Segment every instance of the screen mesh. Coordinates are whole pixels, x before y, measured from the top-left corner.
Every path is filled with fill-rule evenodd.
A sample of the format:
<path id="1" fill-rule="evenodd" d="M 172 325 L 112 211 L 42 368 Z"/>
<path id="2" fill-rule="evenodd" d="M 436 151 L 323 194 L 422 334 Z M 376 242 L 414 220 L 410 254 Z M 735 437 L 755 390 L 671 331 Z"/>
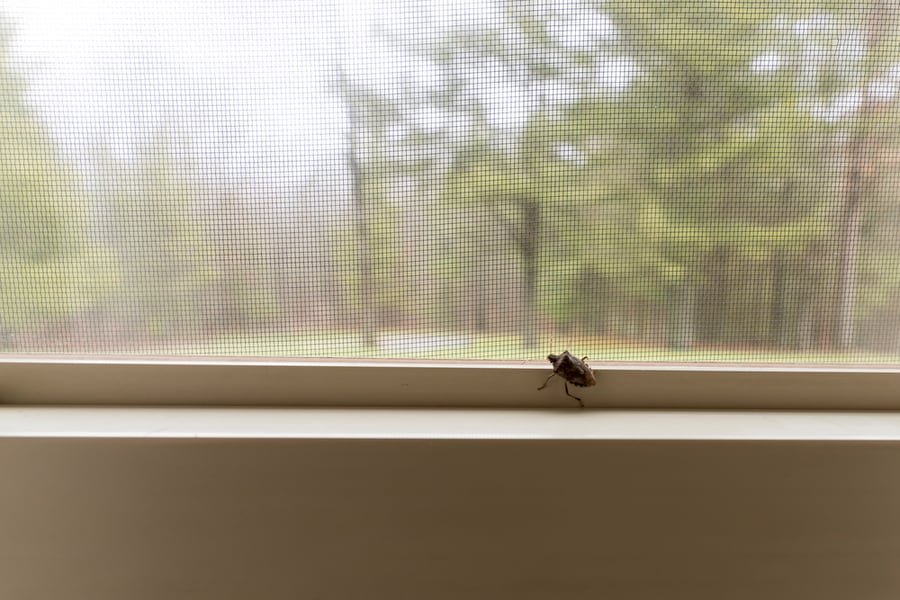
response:
<path id="1" fill-rule="evenodd" d="M 900 343 L 900 4 L 880 1 L 576 0 L 315 0 L 297 1 L 6 0 L 0 20 L 0 349 L 6 353 L 57 352 L 76 354 L 537 359 L 564 349 L 598 360 L 898 363 Z"/>

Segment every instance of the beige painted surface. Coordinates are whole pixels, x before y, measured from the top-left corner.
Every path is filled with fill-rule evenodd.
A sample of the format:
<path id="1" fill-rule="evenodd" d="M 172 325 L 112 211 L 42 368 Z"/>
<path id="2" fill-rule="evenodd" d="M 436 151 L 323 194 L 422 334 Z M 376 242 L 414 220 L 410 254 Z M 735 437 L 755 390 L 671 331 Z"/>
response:
<path id="1" fill-rule="evenodd" d="M 177 359 L 0 357 L 0 405 L 192 406 L 374 407 L 515 408 L 573 408 L 578 403 L 565 395 L 562 381 L 557 377 L 542 391 L 537 390 L 552 371 L 547 362 L 345 360 L 297 361 L 275 359 L 181 360 Z M 875 368 L 799 365 L 787 366 L 713 365 L 666 363 L 593 363 L 597 385 L 575 390 L 588 407 L 606 409 L 690 409 L 900 410 L 900 368 L 896 365 Z"/>
<path id="2" fill-rule="evenodd" d="M 900 446 L 897 442 L 568 440 L 90 439 L 0 438 L 0 598 L 7 600 L 107 600 L 360 598 L 364 599 L 579 598 L 721 600 L 827 599 L 892 600 L 900 597 Z"/>

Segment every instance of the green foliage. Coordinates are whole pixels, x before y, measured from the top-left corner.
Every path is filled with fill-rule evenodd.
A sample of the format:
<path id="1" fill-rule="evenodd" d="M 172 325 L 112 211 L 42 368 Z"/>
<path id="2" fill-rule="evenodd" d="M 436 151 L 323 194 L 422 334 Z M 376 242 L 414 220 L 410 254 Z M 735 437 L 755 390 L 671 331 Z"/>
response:
<path id="1" fill-rule="evenodd" d="M 199 306 L 207 290 L 217 282 L 222 282 L 232 297 L 220 300 L 226 304 L 244 305 L 249 300 L 240 289 L 246 282 L 234 275 L 234 267 L 243 264 L 234 248 L 222 246 L 216 252 L 203 225 L 205 219 L 197 206 L 198 189 L 174 156 L 173 142 L 165 131 L 161 131 L 145 144 L 135 164 L 108 159 L 104 177 L 114 183 L 105 198 L 108 220 L 104 227 L 104 234 L 117 255 L 122 271 L 115 304 L 131 308 L 129 319 L 137 317 L 150 333 L 164 335 L 200 317 Z M 235 225 L 233 215 L 221 214 L 219 223 Z M 222 199 L 227 213 L 231 199 Z"/>
<path id="2" fill-rule="evenodd" d="M 403 249 L 400 244 L 399 235 L 400 222 L 397 207 L 393 206 L 376 184 L 371 183 L 366 186 L 367 200 L 367 215 L 363 222 L 369 239 L 369 253 L 374 297 L 364 297 L 360 279 L 360 248 L 358 244 L 360 222 L 356 218 L 338 225 L 331 233 L 328 245 L 332 249 L 345 294 L 352 302 L 366 302 L 380 312 L 390 307 L 401 306 L 410 301 L 397 284 L 402 261 Z"/>
<path id="3" fill-rule="evenodd" d="M 3 322 L 6 326 L 17 327 L 31 326 L 63 319 L 89 309 L 98 302 L 111 296 L 117 286 L 119 278 L 118 265 L 108 253 L 92 250 L 85 250 L 77 253 L 65 254 L 54 260 L 34 261 L 11 258 L 4 260 L 0 272 L 0 304 L 3 308 Z"/>
<path id="4" fill-rule="evenodd" d="M 847 199 L 848 139 L 862 139 L 875 175 L 866 187 L 858 255 L 856 318 L 900 311 L 897 193 L 898 103 L 850 108 L 836 102 L 896 76 L 898 32 L 888 24 L 861 56 L 854 56 L 853 40 L 872 34 L 874 3 L 850 1 L 612 0 L 582 3 L 581 9 L 609 18 L 616 31 L 591 44 L 567 43 L 553 32 L 560 12 L 541 0 L 500 1 L 506 22 L 452 30 L 429 46 L 392 40 L 433 63 L 442 83 L 417 90 L 413 77 L 400 77 L 403 93 L 386 96 L 341 78 L 361 170 L 356 213 L 335 227 L 325 249 L 341 278 L 340 300 L 350 310 L 373 307 L 372 318 L 401 313 L 411 322 L 439 321 L 486 331 L 515 324 L 526 339 L 535 327 L 572 329 L 591 339 L 643 336 L 681 349 L 697 344 L 830 344 L 842 211 Z M 162 134 L 148 143 L 139 161 L 112 165 L 105 217 L 87 216 L 89 204 L 43 126 L 24 104 L 24 82 L 8 68 L 8 46 L 0 40 L 0 271 L 0 298 L 9 321 L 25 325 L 74 315 L 111 298 L 141 315 L 138 326 L 163 336 L 201 315 L 213 289 L 243 324 L 278 318 L 280 295 L 259 282 L 276 278 L 275 267 L 248 257 L 265 241 L 265 231 L 249 231 L 242 208 L 202 202 L 194 179 L 183 171 L 176 144 Z M 521 90 L 566 88 L 566 100 L 522 99 L 531 112 L 515 125 L 492 117 L 482 86 L 493 78 Z M 459 132 L 434 132 L 420 122 L 423 108 L 456 117 Z M 488 65 L 478 84 L 465 81 L 466 71 Z M 615 84 L 616 68 L 617 62 L 633 79 Z M 433 290 L 429 301 L 416 285 Z M 89 225 L 102 231 L 90 240 Z M 407 213 L 420 218 L 412 229 Z"/>
<path id="5" fill-rule="evenodd" d="M 86 197 L 72 169 L 59 154 L 46 127 L 27 105 L 24 97 L 25 81 L 10 67 L 8 29 L 0 16 L 0 325 L 15 327 L 32 326 L 66 318 L 86 309 L 107 296 L 117 277 L 115 261 L 89 238 Z"/>
<path id="6" fill-rule="evenodd" d="M 874 48 L 856 68 L 847 48 L 847 36 L 865 33 L 867 8 L 847 2 L 781 2 L 743 3 L 730 0 L 699 0 L 688 2 L 610 0 L 595 7 L 612 18 L 619 34 L 598 49 L 571 51 L 559 48 L 547 31 L 554 12 L 540 9 L 537 2 L 510 2 L 503 5 L 519 36 L 488 29 L 464 34 L 457 32 L 442 44 L 444 61 L 455 55 L 493 57 L 516 73 L 528 72 L 533 81 L 549 81 L 616 56 L 633 56 L 638 64 L 638 76 L 623 94 L 584 94 L 563 109 L 533 111 L 512 154 L 491 145 L 483 133 L 472 138 L 441 183 L 443 201 L 454 207 L 484 208 L 499 222 L 516 222 L 508 201 L 527 196 L 541 206 L 540 279 L 536 294 L 543 312 L 564 323 L 574 319 L 589 287 L 609 312 L 615 303 L 649 302 L 682 320 L 701 307 L 676 305 L 694 298 L 729 296 L 707 306 L 712 321 L 741 323 L 749 339 L 766 340 L 795 325 L 784 319 L 800 319 L 828 290 L 830 276 L 821 272 L 817 255 L 834 242 L 844 171 L 839 142 L 848 126 L 873 121 L 852 115 L 841 120 L 816 114 L 835 99 L 898 64 L 896 49 Z M 566 163 L 555 154 L 560 143 L 576 148 L 583 156 L 582 164 Z M 781 67 L 755 70 L 754 60 L 767 53 L 780 57 Z M 878 115 L 877 133 L 897 124 L 896 115 Z M 824 61 L 814 73 L 807 57 L 813 44 Z M 747 289 L 747 272 L 753 271 L 760 282 L 782 278 Z M 795 33 L 800 27 L 812 31 L 806 38 Z M 814 294 L 806 287 L 818 278 Z"/>
<path id="7" fill-rule="evenodd" d="M 530 188 L 528 179 L 507 156 L 493 149 L 478 146 L 469 149 L 457 159 L 455 167 L 442 183 L 442 194 L 446 202 L 451 206 L 462 207 L 480 206 L 486 203 L 502 203 L 507 199 L 527 193 Z"/>

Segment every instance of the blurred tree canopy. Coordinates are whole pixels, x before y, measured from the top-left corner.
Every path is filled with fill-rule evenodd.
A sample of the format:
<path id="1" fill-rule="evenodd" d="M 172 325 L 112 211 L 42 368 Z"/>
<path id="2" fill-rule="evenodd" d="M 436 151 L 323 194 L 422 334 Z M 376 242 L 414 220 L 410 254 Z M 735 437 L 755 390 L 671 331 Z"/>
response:
<path id="1" fill-rule="evenodd" d="M 26 80 L 12 67 L 10 39 L 13 31 L 5 17 L 0 16 L 0 307 L 0 327 L 14 328 L 60 320 L 88 309 L 106 295 L 114 284 L 115 272 L 103 248 L 90 244 L 86 197 L 79 185 L 76 172 L 61 156 L 48 130 L 29 108 L 25 100 Z"/>
<path id="2" fill-rule="evenodd" d="M 380 38 L 396 63 L 389 85 L 336 65 L 335 112 L 346 115 L 347 129 L 335 133 L 346 165 L 331 165 L 344 190 L 295 189 L 295 210 L 305 225 L 260 216 L 273 183 L 255 181 L 228 192 L 210 192 L 202 172 L 192 171 L 166 132 L 155 131 L 133 162 L 102 159 L 106 192 L 91 197 L 25 102 L 25 81 L 11 69 L 8 38 L 0 38 L 0 297 L 0 324 L 25 325 L 81 314 L 103 305 L 118 307 L 114 318 L 136 331 L 169 336 L 193 327 L 218 335 L 272 327 L 359 331 L 366 345 L 376 346 L 380 330 L 434 329 L 515 336 L 532 349 L 551 335 L 679 350 L 754 347 L 782 350 L 900 349 L 900 102 L 900 9 L 886 1 L 584 0 L 497 0 L 497 19 L 437 25 L 417 33 L 379 21 Z M 319 195 L 347 210 L 323 225 L 307 211 Z M 410 20 L 424 19 L 424 7 L 408 6 Z M 286 230 L 296 252 L 283 249 Z M 292 286 L 279 273 L 305 281 Z"/>
<path id="3" fill-rule="evenodd" d="M 460 236 L 454 277 L 466 270 L 487 279 L 492 273 L 466 262 L 466 255 L 494 252 L 484 241 L 509 240 L 501 255 L 515 266 L 510 311 L 521 305 L 520 332 L 531 341 L 539 311 L 558 325 L 598 336 L 625 336 L 687 349 L 697 344 L 747 344 L 800 349 L 853 346 L 852 324 L 879 310 L 897 310 L 897 288 L 888 280 L 860 288 L 857 263 L 871 264 L 855 222 L 876 224 L 885 209 L 883 227 L 898 232 L 893 202 L 878 201 L 879 194 L 897 195 L 895 187 L 876 189 L 883 172 L 871 169 L 859 215 L 846 215 L 854 163 L 872 164 L 895 143 L 896 117 L 895 93 L 877 102 L 867 97 L 874 84 L 896 75 L 899 63 L 894 7 L 878 2 L 735 2 L 727 0 L 673 3 L 660 0 L 587 2 L 574 6 L 537 0 L 501 3 L 505 19 L 497 25 L 451 30 L 427 48 L 412 49 L 429 57 L 444 75 L 440 90 L 410 90 L 406 97 L 425 99 L 460 122 L 455 137 L 410 135 L 403 139 L 423 156 L 431 143 L 457 149 L 439 176 L 443 202 L 454 210 L 477 211 L 486 236 Z M 394 107 L 397 122 L 413 123 L 420 107 L 407 102 Z M 520 105 L 497 106 L 496 93 L 517 92 Z M 458 301 L 478 307 L 478 285 L 472 284 Z"/>

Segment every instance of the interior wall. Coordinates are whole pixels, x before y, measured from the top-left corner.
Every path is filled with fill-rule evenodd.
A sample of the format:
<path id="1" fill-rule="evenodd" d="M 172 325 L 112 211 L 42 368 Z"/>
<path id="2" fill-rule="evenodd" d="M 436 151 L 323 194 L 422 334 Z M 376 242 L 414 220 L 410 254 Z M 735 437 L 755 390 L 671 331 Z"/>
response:
<path id="1" fill-rule="evenodd" d="M 684 599 L 891 599 L 900 597 L 900 445 L 894 443 L 623 441 L 58 439 L 0 438 L 0 598 L 14 600 L 92 600 L 365 598 L 370 599 L 547 598 Z"/>

